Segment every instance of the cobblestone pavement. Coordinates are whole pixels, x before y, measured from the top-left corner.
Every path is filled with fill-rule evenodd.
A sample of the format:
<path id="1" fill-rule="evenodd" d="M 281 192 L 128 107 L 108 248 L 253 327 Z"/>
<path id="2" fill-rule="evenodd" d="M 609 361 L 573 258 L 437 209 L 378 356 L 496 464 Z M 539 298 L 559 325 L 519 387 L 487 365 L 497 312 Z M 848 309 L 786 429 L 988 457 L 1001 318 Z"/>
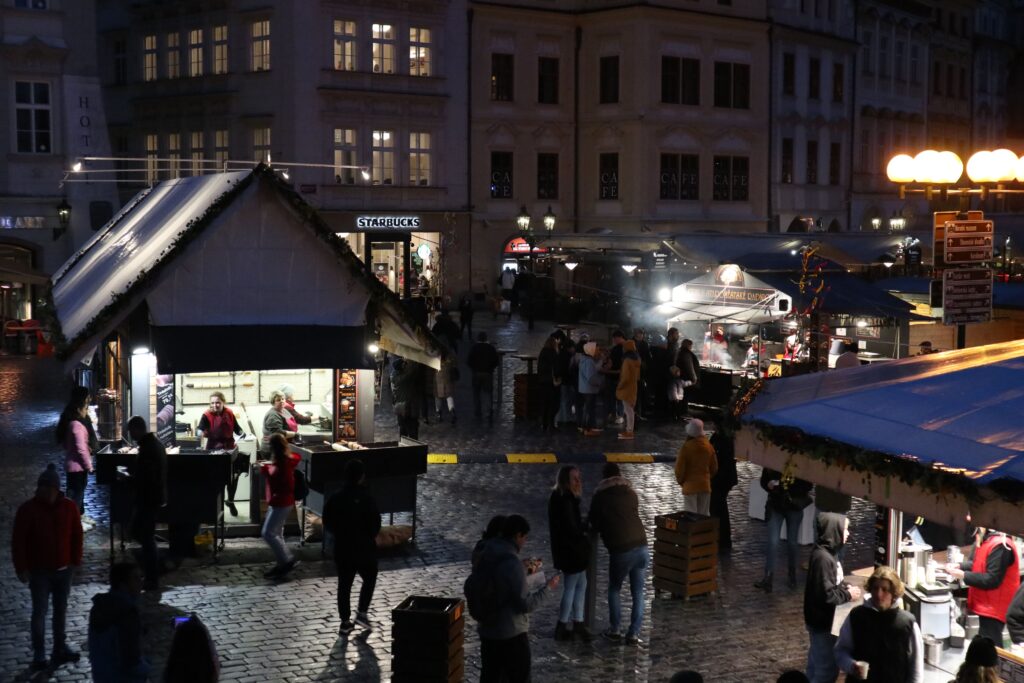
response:
<path id="1" fill-rule="evenodd" d="M 550 561 L 545 502 L 558 465 L 463 464 L 431 466 L 421 481 L 416 545 L 384 558 L 370 618 L 379 625 L 365 638 L 338 639 L 333 563 L 321 560 L 318 545 L 298 549 L 303 561 L 289 582 L 274 585 L 261 578 L 272 555 L 258 539 L 231 539 L 216 565 L 208 558 L 193 560 L 166 576 L 162 593 L 144 595 L 145 647 L 157 670 L 162 668 L 172 630 L 172 617 L 196 611 L 209 626 L 221 657 L 223 681 L 388 681 L 391 669 L 390 611 L 409 595 L 459 596 L 468 570 L 468 553 L 490 515 L 519 511 L 534 525 L 524 553 Z M 803 665 L 807 643 L 801 616 L 802 592 L 779 585 L 768 597 L 752 588 L 763 564 L 764 524 L 748 519 L 746 489 L 758 468 L 740 463 L 740 484 L 730 495 L 735 544 L 731 554 L 721 556 L 719 594 L 687 601 L 652 596 L 649 577 L 642 648 L 614 646 L 598 639 L 592 645 L 555 643 L 552 639 L 558 596 L 553 596 L 532 616 L 531 641 L 536 681 L 666 681 L 676 670 L 693 667 L 704 672 L 707 681 L 773 681 L 780 670 Z M 47 461 L 61 461 L 52 441 L 52 427 L 67 387 L 53 361 L 0 357 L 0 446 L 3 474 L 0 484 L 0 534 L 9 539 L 14 509 L 32 494 L 36 477 Z M 88 534 L 84 565 L 74 579 L 67 629 L 73 647 L 84 649 L 91 596 L 105 589 L 107 555 L 102 493 L 90 481 L 87 514 L 102 523 Z M 27 588 L 18 583 L 8 559 L 0 572 L 0 587 L 6 598 L 0 605 L 0 680 L 22 680 L 31 655 L 28 631 L 30 604 Z M 552 450 L 551 441 L 538 436 L 533 426 L 504 419 L 491 431 L 445 426 L 423 431 L 434 452 L 460 442 L 438 438 L 443 429 L 467 434 L 465 442 L 494 450 Z M 652 528 L 654 515 L 679 509 L 681 497 L 668 463 L 623 465 L 639 491 L 645 523 Z M 847 557 L 848 567 L 870 563 L 873 510 L 860 504 L 853 510 L 853 544 Z M 466 629 L 466 681 L 479 680 L 479 643 L 470 620 Z M 88 681 L 88 663 L 57 670 L 52 680 Z M 600 477 L 600 464 L 582 465 L 586 501 Z M 642 445 L 643 450 L 672 447 L 678 435 L 667 433 Z M 598 630 L 607 623 L 604 588 L 598 594 Z M 556 447 L 567 460 L 578 442 L 568 435 Z M 599 558 L 599 586 L 605 585 L 607 559 L 602 549 Z"/>

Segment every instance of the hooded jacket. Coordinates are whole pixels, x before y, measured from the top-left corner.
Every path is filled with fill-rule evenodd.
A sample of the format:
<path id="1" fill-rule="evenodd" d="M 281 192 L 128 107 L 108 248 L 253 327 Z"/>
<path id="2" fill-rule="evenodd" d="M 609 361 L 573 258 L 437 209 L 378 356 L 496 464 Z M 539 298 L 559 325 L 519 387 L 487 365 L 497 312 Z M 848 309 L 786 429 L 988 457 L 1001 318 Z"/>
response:
<path id="1" fill-rule="evenodd" d="M 504 597 L 502 607 L 487 621 L 478 624 L 478 631 L 481 638 L 491 640 L 506 640 L 527 632 L 529 628 L 529 613 L 541 604 L 547 595 L 548 589 L 546 584 L 534 592 L 529 592 L 526 580 L 526 572 L 515 544 L 511 539 L 496 537 L 485 542 L 478 563 L 478 567 L 486 567 L 486 571 L 492 572 L 496 583 L 500 588 Z"/>
<path id="2" fill-rule="evenodd" d="M 597 486 L 591 503 L 588 520 L 592 528 L 599 533 L 605 546 L 610 553 L 622 553 L 638 547 L 647 546 L 647 536 L 638 511 L 639 506 L 638 497 L 629 480 L 621 476 L 615 476 L 602 480 Z"/>
<path id="3" fill-rule="evenodd" d="M 148 681 L 150 666 L 141 653 L 142 624 L 136 601 L 131 595 L 118 589 L 94 596 L 89 618 L 88 637 L 90 662 L 94 681 L 98 683 L 131 683 Z"/>
<path id="4" fill-rule="evenodd" d="M 636 349 L 636 343 L 632 340 L 627 340 L 623 345 L 623 356 L 616 393 L 616 398 L 630 404 L 635 404 L 637 400 L 638 387 L 641 371 L 641 361 Z"/>
<path id="5" fill-rule="evenodd" d="M 578 390 L 580 394 L 597 394 L 603 385 L 603 377 L 598 370 L 597 365 L 593 357 L 584 353 L 580 359 L 579 363 Z"/>
<path id="6" fill-rule="evenodd" d="M 718 465 L 715 450 L 706 436 L 696 438 L 688 437 L 678 452 L 674 470 L 676 479 L 682 488 L 683 495 L 711 492 L 711 480 L 718 470 Z"/>
<path id="7" fill-rule="evenodd" d="M 810 555 L 804 598 L 804 618 L 808 627 L 820 631 L 831 632 L 836 606 L 851 600 L 851 595 L 840 574 L 840 566 L 836 556 L 843 544 L 846 519 L 843 515 L 835 513 L 818 513 L 817 519 L 818 539 Z"/>

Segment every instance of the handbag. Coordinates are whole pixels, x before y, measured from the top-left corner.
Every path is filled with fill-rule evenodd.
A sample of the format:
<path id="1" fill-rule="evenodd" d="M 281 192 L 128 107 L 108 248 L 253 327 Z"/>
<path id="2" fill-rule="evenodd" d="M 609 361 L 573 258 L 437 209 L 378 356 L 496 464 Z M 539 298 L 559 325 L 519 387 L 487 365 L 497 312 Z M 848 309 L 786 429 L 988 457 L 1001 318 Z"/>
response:
<path id="1" fill-rule="evenodd" d="M 305 474 L 302 470 L 296 469 L 294 472 L 294 497 L 296 501 L 302 501 L 309 495 L 309 486 Z"/>

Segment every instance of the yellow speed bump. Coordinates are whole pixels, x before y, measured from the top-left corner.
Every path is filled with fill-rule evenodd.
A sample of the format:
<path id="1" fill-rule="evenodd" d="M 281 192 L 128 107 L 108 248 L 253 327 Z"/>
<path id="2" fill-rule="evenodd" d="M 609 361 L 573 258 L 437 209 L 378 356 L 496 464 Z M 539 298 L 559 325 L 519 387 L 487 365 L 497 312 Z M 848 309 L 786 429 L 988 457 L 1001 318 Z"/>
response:
<path id="1" fill-rule="evenodd" d="M 650 463 L 654 461 L 654 455 L 647 453 L 605 453 L 606 461 L 617 463 Z"/>
<path id="2" fill-rule="evenodd" d="M 506 455 L 508 463 L 556 463 L 557 459 L 554 453 L 510 453 Z"/>
<path id="3" fill-rule="evenodd" d="M 428 464 L 458 464 L 458 458 L 457 454 L 441 453 L 430 453 L 427 457 Z"/>

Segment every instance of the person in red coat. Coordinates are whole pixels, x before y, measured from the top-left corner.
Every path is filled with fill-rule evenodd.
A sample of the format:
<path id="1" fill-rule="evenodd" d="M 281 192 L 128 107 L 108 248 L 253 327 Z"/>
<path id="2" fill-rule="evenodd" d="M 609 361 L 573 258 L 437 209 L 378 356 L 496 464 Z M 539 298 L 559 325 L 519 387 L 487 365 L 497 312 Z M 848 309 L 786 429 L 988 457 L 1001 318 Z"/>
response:
<path id="1" fill-rule="evenodd" d="M 1020 584 L 1020 577 L 1018 555 L 1012 539 L 1000 532 L 979 527 L 977 533 L 980 543 L 976 544 L 971 556 L 958 566 L 947 563 L 947 572 L 955 578 L 960 579 L 968 586 L 968 608 L 970 612 L 979 616 L 979 635 L 987 637 L 996 643 L 1003 643 L 1002 635 L 1008 609 Z"/>
<path id="2" fill-rule="evenodd" d="M 80 655 L 67 646 L 65 638 L 65 617 L 71 583 L 72 567 L 81 566 L 83 546 L 83 531 L 77 505 L 60 492 L 60 475 L 51 463 L 39 477 L 35 496 L 20 506 L 16 513 L 12 538 L 12 557 L 18 580 L 29 585 L 32 600 L 31 637 L 34 654 L 31 671 L 40 671 L 66 663 L 78 661 Z M 47 662 L 45 644 L 45 622 L 51 594 L 53 598 L 53 643 L 51 659 Z"/>
<path id="3" fill-rule="evenodd" d="M 236 433 L 240 438 L 245 436 L 236 416 L 226 405 L 225 395 L 219 391 L 215 391 L 209 396 L 210 406 L 203 414 L 197 426 L 197 436 L 201 439 L 206 438 L 206 450 L 221 450 L 230 451 L 236 447 L 235 437 Z M 248 470 L 248 457 L 238 453 L 232 464 L 231 476 L 226 488 L 227 496 L 225 503 L 233 515 L 238 516 L 234 501 L 240 475 Z"/>
<path id="4" fill-rule="evenodd" d="M 285 541 L 283 531 L 286 520 L 295 503 L 295 470 L 301 459 L 299 455 L 289 452 L 288 440 L 281 434 L 273 434 L 269 439 L 272 461 L 261 466 L 266 483 L 266 495 L 268 506 L 267 515 L 262 531 L 262 537 L 274 553 L 277 561 L 275 566 L 264 574 L 265 578 L 277 579 L 284 578 L 299 562 L 289 553 Z"/>

